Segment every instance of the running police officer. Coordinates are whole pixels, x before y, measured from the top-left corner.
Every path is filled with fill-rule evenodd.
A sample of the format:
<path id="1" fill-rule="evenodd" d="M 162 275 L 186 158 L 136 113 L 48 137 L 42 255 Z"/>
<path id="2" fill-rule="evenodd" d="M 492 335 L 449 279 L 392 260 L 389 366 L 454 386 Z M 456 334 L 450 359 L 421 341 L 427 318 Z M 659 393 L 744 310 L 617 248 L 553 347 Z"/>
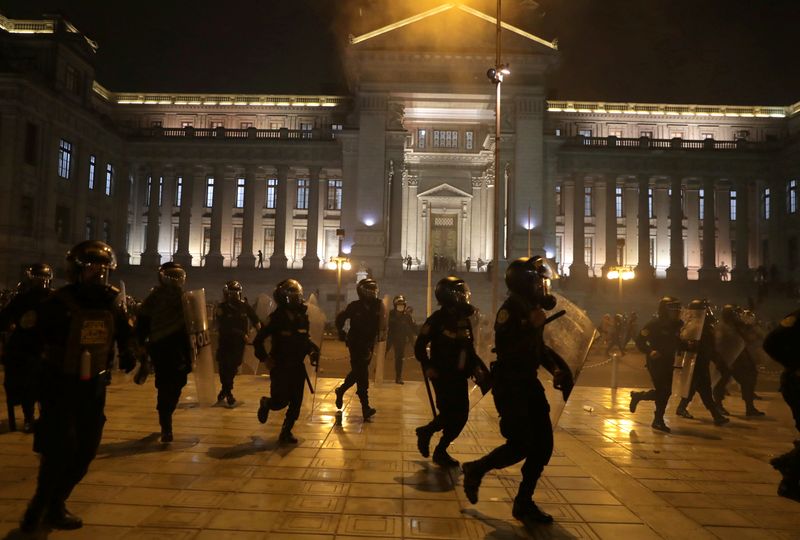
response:
<path id="1" fill-rule="evenodd" d="M 38 399 L 38 385 L 41 374 L 41 362 L 42 342 L 37 333 L 36 324 L 37 309 L 53 292 L 50 286 L 53 274 L 50 266 L 46 264 L 34 264 L 27 268 L 22 289 L 0 313 L 0 333 L 10 331 L 10 335 L 3 349 L 4 383 L 9 413 L 9 426 L 11 430 L 16 430 L 13 407 L 17 404 L 21 405 L 24 419 L 23 432 L 30 433 L 33 429 L 35 404 Z"/>
<path id="2" fill-rule="evenodd" d="M 664 421 L 664 416 L 672 390 L 672 384 L 675 356 L 681 346 L 680 331 L 683 324 L 680 318 L 681 303 L 674 297 L 666 296 L 659 301 L 657 315 L 642 328 L 635 340 L 636 347 L 646 356 L 646 365 L 655 389 L 641 392 L 632 391 L 629 409 L 634 414 L 640 401 L 655 401 L 655 411 L 652 428 L 669 433 L 670 429 Z"/>
<path id="3" fill-rule="evenodd" d="M 108 273 L 116 267 L 114 251 L 101 241 L 85 241 L 72 248 L 67 254 L 68 284 L 55 292 L 36 309 L 36 327 L 43 344 L 44 354 L 41 393 L 41 416 L 35 426 L 34 450 L 42 454 L 36 491 L 20 525 L 23 532 L 33 532 L 45 527 L 57 529 L 74 529 L 82 527 L 82 520 L 65 509 L 65 502 L 86 473 L 100 443 L 105 420 L 104 411 L 106 387 L 109 383 L 116 339 L 121 368 L 129 372 L 135 365 L 133 332 L 118 300 L 119 290 L 108 284 Z"/>
<path id="4" fill-rule="evenodd" d="M 458 437 L 468 420 L 469 406 L 468 378 L 475 375 L 483 365 L 474 349 L 473 331 L 470 319 L 476 309 L 470 305 L 470 289 L 463 279 L 451 276 L 441 279 L 435 289 L 435 296 L 441 307 L 426 320 L 415 343 L 415 356 L 421 364 L 426 377 L 432 382 L 435 391 L 438 413 L 431 422 L 416 429 L 418 448 L 423 457 L 428 457 L 431 438 L 436 431 L 443 431 L 442 436 L 433 453 L 433 462 L 443 467 L 455 467 L 460 463 L 447 453 L 448 446 Z M 426 350 L 430 344 L 430 357 Z"/>
<path id="5" fill-rule="evenodd" d="M 186 272 L 180 264 L 173 262 L 168 262 L 161 265 L 158 274 L 159 283 L 144 300 L 137 318 L 137 332 L 140 342 L 144 344 L 151 359 L 155 374 L 155 385 L 157 389 L 157 407 L 161 432 L 161 442 L 166 443 L 173 441 L 172 416 L 177 407 L 182 389 L 187 384 L 187 376 L 192 370 L 192 357 L 189 338 L 183 311 L 183 289 L 186 279 Z"/>
<path id="6" fill-rule="evenodd" d="M 320 352 L 319 347 L 311 341 L 309 333 L 309 321 L 301 283 L 293 279 L 286 279 L 278 284 L 273 294 L 277 307 L 269 316 L 264 326 L 261 327 L 254 341 L 255 353 L 258 358 L 265 363 L 270 371 L 270 397 L 261 397 L 257 417 L 262 424 L 267 422 L 269 411 L 288 408 L 279 437 L 281 443 L 295 444 L 298 442 L 291 431 L 300 413 L 304 392 L 304 386 L 308 378 L 303 359 L 308 355 L 313 366 L 318 365 Z M 271 349 L 267 352 L 264 343 L 267 337 L 271 337 Z"/>
<path id="7" fill-rule="evenodd" d="M 344 393 L 354 385 L 358 386 L 356 392 L 361 402 L 363 418 L 367 420 L 376 413 L 376 409 L 370 407 L 368 394 L 369 380 L 369 365 L 378 335 L 380 326 L 382 305 L 379 296 L 378 282 L 370 278 L 364 278 L 357 285 L 358 300 L 350 303 L 341 313 L 337 314 L 335 321 L 340 340 L 346 342 L 350 356 L 351 371 L 347 375 L 342 385 L 335 389 L 336 403 L 337 409 L 342 409 Z M 344 331 L 344 323 L 350 319 L 349 333 Z"/>
<path id="8" fill-rule="evenodd" d="M 763 416 L 766 414 L 756 408 L 754 402 L 758 372 L 757 367 L 746 346 L 728 367 L 724 361 L 720 361 L 717 366 L 721 374 L 720 378 L 713 388 L 713 397 L 718 410 L 725 415 L 730 415 L 723 405 L 728 383 L 732 377 L 739 383 L 741 390 L 741 395 L 746 407 L 746 416 L 751 417 Z M 754 316 L 748 321 L 748 313 L 751 317 L 753 312 L 747 312 L 740 307 L 732 304 L 726 304 L 721 311 L 721 324 L 737 333 L 745 341 L 752 339 L 750 327 L 755 324 Z"/>
<path id="9" fill-rule="evenodd" d="M 524 459 L 521 482 L 512 509 L 512 516 L 526 524 L 531 522 L 550 523 L 553 517 L 538 508 L 532 499 L 536 484 L 551 456 L 553 448 L 553 436 L 548 404 L 543 387 L 536 374 L 540 365 L 553 374 L 553 385 L 567 398 L 573 386 L 572 373 L 564 360 L 544 344 L 543 333 L 546 318 L 545 311 L 555 308 L 556 300 L 549 292 L 549 283 L 552 273 L 545 260 L 539 256 L 519 258 L 509 264 L 505 279 L 510 294 L 497 314 L 495 325 L 495 344 L 497 359 L 492 365 L 493 396 L 500 419 L 500 432 L 508 441 L 480 459 L 463 465 L 465 495 L 474 505 L 478 500 L 478 492 L 482 477 L 490 470 L 508 467 Z"/>
<path id="10" fill-rule="evenodd" d="M 796 428 L 800 433 L 800 355 L 797 350 L 800 345 L 800 325 L 798 321 L 800 309 L 786 316 L 780 323 L 764 340 L 763 348 L 774 360 L 782 365 L 784 369 L 780 382 L 780 390 L 784 399 L 791 409 Z M 794 449 L 779 457 L 773 459 L 770 464 L 784 476 L 778 488 L 778 495 L 800 501 L 800 438 L 794 441 Z"/>
<path id="11" fill-rule="evenodd" d="M 393 303 L 394 309 L 389 313 L 388 320 L 388 329 L 387 342 L 388 346 L 394 350 L 395 362 L 396 384 L 404 384 L 402 377 L 404 355 L 407 343 L 415 333 L 414 322 L 409 312 L 406 300 L 403 295 L 394 296 Z"/>
<path id="12" fill-rule="evenodd" d="M 228 406 L 235 406 L 236 400 L 232 393 L 235 376 L 242 362 L 250 323 L 255 328 L 260 328 L 260 322 L 254 310 L 246 301 L 243 296 L 243 289 L 241 283 L 237 281 L 228 281 L 223 290 L 224 301 L 217 305 L 215 312 L 215 319 L 219 335 L 219 344 L 216 354 L 219 370 L 219 376 L 222 388 L 217 397 L 218 402 L 226 399 Z"/>

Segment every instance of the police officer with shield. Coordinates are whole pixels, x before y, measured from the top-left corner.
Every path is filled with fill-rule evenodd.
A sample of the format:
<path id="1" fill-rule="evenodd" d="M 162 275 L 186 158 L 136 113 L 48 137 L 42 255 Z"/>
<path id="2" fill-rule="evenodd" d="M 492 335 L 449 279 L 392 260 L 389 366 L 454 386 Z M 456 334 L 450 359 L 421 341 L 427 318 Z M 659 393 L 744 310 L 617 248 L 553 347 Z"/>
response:
<path id="1" fill-rule="evenodd" d="M 45 528 L 62 529 L 76 529 L 82 527 L 82 520 L 68 511 L 64 505 L 73 489 L 85 475 L 100 443 L 105 420 L 104 411 L 106 388 L 109 382 L 115 341 L 119 352 L 121 368 L 129 372 L 135 365 L 133 333 L 126 316 L 117 300 L 120 291 L 108 284 L 108 275 L 116 266 L 114 251 L 101 241 L 85 241 L 72 248 L 67 255 L 68 284 L 55 292 L 36 309 L 36 329 L 43 343 L 43 372 L 41 382 L 41 415 L 35 426 L 34 450 L 42 454 L 36 490 L 21 523 L 23 532 L 34 532 Z"/>
<path id="2" fill-rule="evenodd" d="M 218 403 L 225 399 L 231 408 L 237 402 L 232 393 L 235 376 L 242 362 L 250 323 L 256 329 L 260 328 L 260 322 L 256 313 L 243 297 L 243 288 L 240 282 L 234 280 L 227 282 L 223 290 L 224 301 L 217 305 L 215 312 L 215 319 L 219 335 L 219 344 L 216 355 L 219 366 L 219 376 L 222 388 L 217 397 Z"/>
<path id="3" fill-rule="evenodd" d="M 550 523 L 554 519 L 536 506 L 532 499 L 537 482 L 553 452 L 553 433 L 545 391 L 537 376 L 539 366 L 545 367 L 553 376 L 553 387 L 562 391 L 565 401 L 574 385 L 572 373 L 564 360 L 545 345 L 543 333 L 546 317 L 545 311 L 555 308 L 556 298 L 549 293 L 549 283 L 553 272 L 541 256 L 520 258 L 510 263 L 506 272 L 505 281 L 510 293 L 497 314 L 495 325 L 495 345 L 497 357 L 491 368 L 493 397 L 500 417 L 500 431 L 507 442 L 480 459 L 463 465 L 465 494 L 470 502 L 476 503 L 482 477 L 491 470 L 509 467 L 524 459 L 521 482 L 512 509 L 512 516 L 524 523 Z"/>
<path id="4" fill-rule="evenodd" d="M 405 355 L 406 344 L 415 333 L 414 322 L 408 308 L 404 295 L 396 295 L 393 300 L 393 310 L 389 312 L 388 321 L 388 333 L 387 340 L 389 347 L 394 350 L 395 362 L 396 384 L 404 384 L 402 377 L 404 355 Z"/>
<path id="5" fill-rule="evenodd" d="M 636 347 L 646 356 L 646 365 L 652 381 L 655 388 L 641 392 L 632 391 L 629 408 L 632 413 L 636 411 L 638 404 L 642 401 L 655 401 L 655 413 L 651 428 L 668 433 L 672 432 L 663 419 L 672 391 L 672 382 L 675 356 L 681 346 L 680 331 L 683 324 L 680 318 L 681 305 L 677 298 L 666 296 L 659 301 L 657 315 L 643 327 L 635 339 Z"/>
<path id="6" fill-rule="evenodd" d="M 38 387 L 42 367 L 41 362 L 42 342 L 37 333 L 37 309 L 53 292 L 50 286 L 53 275 L 51 267 L 46 264 L 34 264 L 27 268 L 22 289 L 0 313 L 0 333 L 11 331 L 3 350 L 2 362 L 4 366 L 4 385 L 8 405 L 10 430 L 16 429 L 14 418 L 14 406 L 18 404 L 22 407 L 24 421 L 23 432 L 30 433 L 33 429 L 35 404 L 38 399 Z"/>
<path id="7" fill-rule="evenodd" d="M 746 407 L 746 416 L 751 417 L 763 416 L 766 414 L 756 408 L 754 402 L 758 372 L 755 362 L 745 346 L 729 366 L 724 360 L 717 363 L 721 376 L 713 388 L 713 397 L 718 410 L 725 415 L 730 415 L 723 405 L 728 383 L 732 377 L 739 383 L 741 390 L 741 395 Z M 754 322 L 749 323 L 746 319 L 745 311 L 739 306 L 728 304 L 721 309 L 720 325 L 723 330 L 727 329 L 735 333 L 735 338 L 741 342 L 751 338 L 749 334 L 749 328 Z"/>
<path id="8" fill-rule="evenodd" d="M 376 413 L 376 409 L 370 407 L 368 394 L 369 380 L 369 365 L 378 335 L 380 326 L 382 304 L 379 297 L 379 290 L 377 282 L 370 278 L 364 278 L 357 285 L 358 300 L 350 303 L 341 313 L 337 314 L 335 322 L 340 340 L 346 342 L 350 356 L 351 371 L 347 375 L 342 385 L 335 389 L 336 403 L 337 409 L 342 409 L 344 393 L 354 385 L 358 386 L 356 392 L 361 402 L 363 418 L 367 420 Z M 349 333 L 344 331 L 344 324 L 348 319 L 350 323 Z"/>
<path id="9" fill-rule="evenodd" d="M 309 381 L 303 359 L 308 355 L 313 366 L 318 365 L 320 353 L 319 347 L 311 341 L 309 331 L 309 320 L 302 287 L 300 283 L 293 279 L 286 279 L 278 284 L 273 294 L 277 307 L 269 316 L 254 340 L 255 354 L 261 361 L 266 363 L 270 373 L 270 397 L 261 396 L 257 417 L 262 424 L 267 422 L 269 410 L 279 410 L 288 407 L 279 438 L 279 442 L 293 444 L 298 442 L 291 431 L 300 413 L 304 392 L 304 385 Z M 269 336 L 271 340 L 271 349 L 267 352 L 264 343 Z"/>
<path id="10" fill-rule="evenodd" d="M 469 408 L 468 378 L 478 373 L 481 378 L 485 374 L 480 370 L 483 366 L 475 351 L 473 331 L 470 318 L 476 311 L 470 304 L 470 289 L 463 279 L 451 276 L 439 281 L 435 289 L 435 296 L 441 307 L 426 320 L 415 343 L 415 356 L 422 366 L 423 371 L 434 387 L 438 412 L 429 424 L 416 428 L 418 449 L 423 457 L 428 457 L 431 438 L 435 432 L 442 431 L 442 436 L 433 453 L 433 462 L 443 467 L 455 467 L 460 463 L 446 452 L 450 444 L 458 437 L 468 420 Z M 430 357 L 426 350 L 430 344 Z"/>
<path id="11" fill-rule="evenodd" d="M 192 360 L 189 337 L 183 311 L 183 289 L 186 279 L 186 272 L 180 264 L 173 262 L 168 262 L 161 265 L 158 274 L 159 283 L 144 300 L 137 318 L 137 332 L 140 342 L 144 344 L 152 361 L 155 374 L 155 385 L 157 389 L 157 407 L 161 432 L 161 442 L 166 443 L 173 441 L 172 417 L 179 401 L 182 390 L 192 369 Z"/>
<path id="12" fill-rule="evenodd" d="M 786 316 L 779 324 L 764 340 L 763 348 L 774 360 L 782 365 L 784 369 L 780 381 L 780 391 L 786 403 L 791 409 L 796 428 L 800 433 L 800 355 L 797 350 L 800 343 L 800 324 L 798 320 L 800 316 L 800 309 Z M 800 438 L 794 441 L 794 448 L 788 452 L 771 460 L 772 466 L 781 473 L 783 477 L 778 488 L 778 495 L 800 501 Z"/>

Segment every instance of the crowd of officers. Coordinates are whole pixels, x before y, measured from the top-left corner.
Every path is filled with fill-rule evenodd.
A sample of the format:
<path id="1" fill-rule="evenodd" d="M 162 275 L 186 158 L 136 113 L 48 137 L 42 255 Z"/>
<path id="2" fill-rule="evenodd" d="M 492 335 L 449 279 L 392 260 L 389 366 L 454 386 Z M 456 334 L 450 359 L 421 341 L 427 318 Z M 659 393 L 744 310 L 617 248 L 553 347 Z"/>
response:
<path id="1" fill-rule="evenodd" d="M 86 240 L 67 253 L 68 285 L 52 291 L 50 266 L 32 265 L 19 292 L 0 312 L 0 331 L 11 331 L 4 349 L 5 385 L 10 404 L 22 404 L 25 431 L 34 431 L 34 450 L 42 455 L 36 491 L 21 522 L 22 531 L 80 528 L 83 522 L 67 510 L 64 504 L 97 453 L 105 421 L 104 406 L 116 348 L 120 369 L 129 373 L 138 368 L 134 380 L 141 384 L 150 372 L 154 372 L 162 444 L 172 442 L 172 417 L 194 362 L 182 301 L 187 272 L 178 264 L 170 261 L 159 268 L 158 283 L 140 305 L 129 301 L 107 279 L 116 264 L 113 250 L 103 242 Z M 485 390 L 491 388 L 505 442 L 480 459 L 463 464 L 463 487 L 468 500 L 476 504 L 482 479 L 490 470 L 508 467 L 524 460 L 522 477 L 512 510 L 513 517 L 525 523 L 549 523 L 553 519 L 533 502 L 534 488 L 553 452 L 553 436 L 546 393 L 536 374 L 540 365 L 553 375 L 553 384 L 567 400 L 574 383 L 569 365 L 543 341 L 546 312 L 556 307 L 556 299 L 549 291 L 551 269 L 543 258 L 536 256 L 511 261 L 504 277 L 509 293 L 494 321 L 496 359 L 488 368 L 476 351 L 473 324 L 477 310 L 470 304 L 470 290 L 465 280 L 451 276 L 439 281 L 434 292 L 440 307 L 423 323 L 413 349 L 427 382 L 435 390 L 434 420 L 416 429 L 418 451 L 427 458 L 434 433 L 442 432 L 431 459 L 442 468 L 460 465 L 447 451 L 469 420 L 469 379 Z M 308 356 L 313 367 L 319 365 L 320 345 L 312 339 L 308 307 L 300 282 L 288 278 L 277 285 L 272 296 L 278 305 L 263 324 L 244 298 L 241 284 L 232 280 L 224 286 L 224 299 L 214 311 L 220 336 L 217 357 L 221 387 L 217 401 L 234 407 L 233 385 L 251 329 L 255 329 L 254 352 L 270 371 L 270 394 L 260 399 L 256 418 L 266 424 L 270 412 L 287 408 L 278 440 L 285 445 L 298 443 L 292 431 L 301 409 L 305 384 L 312 386 L 303 361 Z M 357 284 L 358 299 L 336 315 L 335 326 L 350 355 L 350 372 L 334 392 L 336 408 L 342 410 L 345 393 L 355 385 L 365 422 L 378 412 L 369 402 L 369 363 L 386 327 L 395 352 L 396 383 L 402 384 L 403 349 L 416 330 L 403 296 L 395 297 L 389 314 L 382 304 L 377 281 L 367 278 Z M 635 343 L 645 353 L 655 389 L 631 395 L 631 412 L 643 399 L 656 401 L 654 428 L 669 431 L 662 417 L 671 391 L 672 359 L 682 347 L 697 350 L 699 359 L 708 356 L 705 332 L 696 344 L 680 341 L 679 303 L 667 297 L 660 302 L 658 316 L 644 326 Z M 800 427 L 800 371 L 792 345 L 797 342 L 797 313 L 786 318 L 764 346 L 787 369 L 781 387 Z M 784 474 L 781 494 L 796 497 L 800 491 L 800 445 L 773 463 Z M 695 388 L 720 424 L 725 412 L 714 404 L 706 369 L 696 369 Z M 34 419 L 35 402 L 40 403 L 40 418 Z M 749 401 L 747 414 L 758 413 Z"/>

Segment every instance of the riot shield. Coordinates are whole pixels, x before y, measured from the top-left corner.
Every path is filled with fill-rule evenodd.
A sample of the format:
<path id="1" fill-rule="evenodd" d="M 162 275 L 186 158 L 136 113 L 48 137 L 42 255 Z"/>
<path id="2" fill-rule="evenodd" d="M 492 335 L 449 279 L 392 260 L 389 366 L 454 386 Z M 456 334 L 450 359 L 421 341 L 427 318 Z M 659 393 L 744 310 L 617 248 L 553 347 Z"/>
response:
<path id="1" fill-rule="evenodd" d="M 324 331 L 326 320 L 326 316 L 318 304 L 316 296 L 312 293 L 307 303 L 307 313 L 309 321 L 309 339 L 322 351 Z M 313 387 L 316 391 L 312 396 L 312 401 L 310 413 L 313 419 L 319 368 L 319 364 L 314 369 L 314 382 Z"/>
<path id="2" fill-rule="evenodd" d="M 687 350 L 681 355 L 676 358 L 675 367 L 680 368 L 678 375 L 673 381 L 673 392 L 684 398 L 689 396 L 697 355 L 696 351 Z M 701 338 L 706 312 L 703 306 L 694 309 L 686 308 L 682 308 L 680 317 L 683 324 L 680 333 L 680 338 L 682 342 L 698 342 Z"/>
<path id="3" fill-rule="evenodd" d="M 257 297 L 253 307 L 256 314 L 262 325 L 266 324 L 269 315 L 276 309 L 277 305 L 271 295 L 264 293 L 260 293 Z M 243 361 L 243 365 L 247 370 L 247 374 L 258 374 L 259 365 L 259 361 L 255 356 L 254 349 L 246 346 Z M 270 351 L 271 341 L 271 337 L 265 338 L 265 349 Z M 253 334 L 250 338 L 254 338 L 256 334 Z"/>
<path id="4" fill-rule="evenodd" d="M 376 344 L 373 350 L 373 360 L 375 363 L 375 384 L 381 384 L 384 380 L 385 362 L 386 356 L 388 324 L 388 316 L 391 304 L 391 300 L 389 296 L 385 295 L 381 304 L 380 311 L 380 315 L 378 335 Z"/>
<path id="5" fill-rule="evenodd" d="M 183 294 L 183 310 L 190 341 L 190 345 L 193 357 L 193 375 L 195 383 L 196 399 L 199 405 L 212 405 L 216 402 L 215 393 L 214 361 L 212 351 L 206 308 L 205 292 L 203 288 L 198 290 L 188 291 Z"/>
<path id="6" fill-rule="evenodd" d="M 714 328 L 715 348 L 719 358 L 729 369 L 733 364 L 745 348 L 745 342 L 735 326 L 723 321 L 719 321 Z"/>
<path id="7" fill-rule="evenodd" d="M 272 296 L 265 293 L 262 293 L 257 296 L 256 301 L 253 307 L 258 317 L 262 324 L 265 324 L 268 316 L 274 311 L 277 306 Z"/>

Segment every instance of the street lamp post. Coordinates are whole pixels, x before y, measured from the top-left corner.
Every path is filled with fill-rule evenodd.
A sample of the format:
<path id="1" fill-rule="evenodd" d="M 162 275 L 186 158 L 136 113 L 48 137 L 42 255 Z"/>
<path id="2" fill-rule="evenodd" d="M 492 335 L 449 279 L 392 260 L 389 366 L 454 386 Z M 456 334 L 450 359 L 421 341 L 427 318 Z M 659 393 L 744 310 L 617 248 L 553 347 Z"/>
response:
<path id="1" fill-rule="evenodd" d="M 339 244 L 338 249 L 338 255 L 330 258 L 326 266 L 328 269 L 337 271 L 337 289 L 335 314 L 336 316 L 340 312 L 341 298 L 342 270 L 348 271 L 352 268 L 349 258 L 345 256 L 342 250 L 343 239 L 345 233 L 344 229 L 337 229 L 336 232 Z"/>

